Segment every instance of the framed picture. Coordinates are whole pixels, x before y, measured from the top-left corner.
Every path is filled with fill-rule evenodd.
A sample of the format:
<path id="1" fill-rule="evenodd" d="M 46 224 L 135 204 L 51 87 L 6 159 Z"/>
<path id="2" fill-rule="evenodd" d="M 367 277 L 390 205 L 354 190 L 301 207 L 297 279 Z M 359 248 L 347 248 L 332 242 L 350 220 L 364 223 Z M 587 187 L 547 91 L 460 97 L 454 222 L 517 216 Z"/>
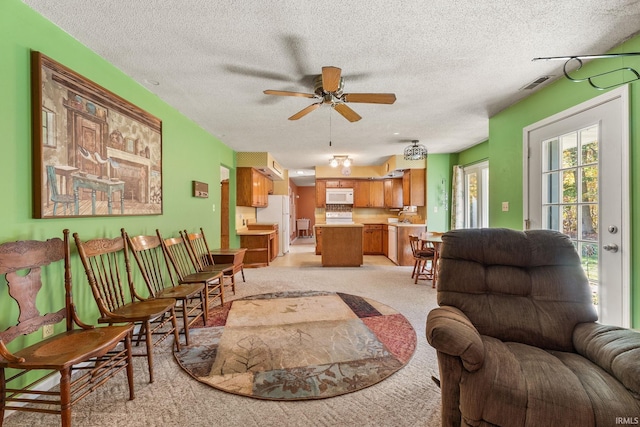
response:
<path id="1" fill-rule="evenodd" d="M 129 215 L 162 215 L 162 124 L 160 120 L 113 93 L 38 52 L 33 51 L 31 55 L 33 122 L 33 195 L 34 217 L 39 218 Z"/>

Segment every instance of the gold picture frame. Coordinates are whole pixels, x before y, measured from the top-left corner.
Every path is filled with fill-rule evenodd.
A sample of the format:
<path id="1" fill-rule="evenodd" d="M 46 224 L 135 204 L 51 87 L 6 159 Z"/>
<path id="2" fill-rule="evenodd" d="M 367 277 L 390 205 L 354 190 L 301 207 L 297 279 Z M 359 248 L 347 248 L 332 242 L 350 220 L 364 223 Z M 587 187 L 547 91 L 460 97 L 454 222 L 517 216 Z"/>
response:
<path id="1" fill-rule="evenodd" d="M 162 121 L 124 99 L 39 52 L 32 51 L 31 58 L 33 125 L 33 205 L 35 218 L 73 217 L 127 215 L 162 215 Z"/>

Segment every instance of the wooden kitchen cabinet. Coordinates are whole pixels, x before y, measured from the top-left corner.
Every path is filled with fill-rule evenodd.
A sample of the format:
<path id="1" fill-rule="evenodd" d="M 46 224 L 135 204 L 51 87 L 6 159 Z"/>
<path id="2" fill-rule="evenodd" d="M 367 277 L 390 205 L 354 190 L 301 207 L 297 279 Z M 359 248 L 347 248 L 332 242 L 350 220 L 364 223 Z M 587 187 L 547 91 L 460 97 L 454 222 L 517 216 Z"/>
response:
<path id="1" fill-rule="evenodd" d="M 272 230 L 250 230 L 246 229 L 237 233 L 240 238 L 240 246 L 247 249 L 245 254 L 244 263 L 244 267 L 261 267 L 268 266 L 270 262 L 274 257 L 272 253 L 273 246 L 273 241 L 276 235 L 276 232 Z"/>
<path id="2" fill-rule="evenodd" d="M 403 208 L 403 180 L 400 178 L 393 178 L 391 179 L 384 179 L 384 208 Z"/>
<path id="3" fill-rule="evenodd" d="M 382 242 L 383 234 L 383 224 L 365 224 L 363 232 L 363 250 L 365 255 L 379 255 L 383 254 L 383 246 Z"/>
<path id="4" fill-rule="evenodd" d="M 384 208 L 384 182 L 381 180 L 356 180 L 354 188 L 354 207 L 377 208 Z"/>
<path id="5" fill-rule="evenodd" d="M 275 235 L 270 239 L 270 261 L 272 261 L 278 256 L 279 250 L 279 225 L 276 223 L 252 223 L 247 225 L 247 230 L 271 230 L 275 231 Z"/>
<path id="6" fill-rule="evenodd" d="M 316 198 L 316 207 L 321 208 L 325 207 L 326 203 L 326 181 L 324 180 L 316 180 L 315 182 Z"/>
<path id="7" fill-rule="evenodd" d="M 388 236 L 388 225 L 383 223 L 382 228 L 382 254 L 387 257 L 388 257 L 389 253 Z"/>
<path id="8" fill-rule="evenodd" d="M 323 267 L 355 267 L 363 265 L 363 225 L 359 224 L 338 224 L 321 226 L 324 240 L 321 261 Z"/>
<path id="9" fill-rule="evenodd" d="M 354 184 L 354 180 L 346 180 L 338 179 L 340 180 L 332 179 L 330 180 L 325 180 L 326 186 L 326 188 L 354 188 L 355 182 Z"/>
<path id="10" fill-rule="evenodd" d="M 426 232 L 426 225 L 397 225 L 397 265 L 404 266 L 409 266 L 414 265 L 415 260 L 414 259 L 409 240 L 409 235 L 419 235 L 424 232 Z"/>
<path id="11" fill-rule="evenodd" d="M 315 252 L 316 255 L 321 255 L 322 253 L 322 227 L 320 226 L 316 226 L 315 229 L 315 237 L 316 241 Z"/>
<path id="12" fill-rule="evenodd" d="M 270 179 L 265 176 L 255 169 L 250 167 L 240 167 L 236 169 L 237 186 L 236 197 L 236 205 L 240 206 L 261 207 L 266 207 L 268 204 L 268 195 L 271 188 L 272 192 L 273 184 Z"/>
<path id="13" fill-rule="evenodd" d="M 426 194 L 425 188 L 426 180 L 425 169 L 408 169 L 404 171 L 402 180 L 403 198 L 403 206 L 425 206 Z"/>

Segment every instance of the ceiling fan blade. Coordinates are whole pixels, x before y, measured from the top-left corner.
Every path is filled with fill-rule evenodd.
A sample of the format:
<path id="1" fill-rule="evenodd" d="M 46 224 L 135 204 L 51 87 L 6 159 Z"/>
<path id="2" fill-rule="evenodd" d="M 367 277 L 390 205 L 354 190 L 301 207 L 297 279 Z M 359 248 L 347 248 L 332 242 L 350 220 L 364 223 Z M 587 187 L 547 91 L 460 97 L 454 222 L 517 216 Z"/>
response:
<path id="1" fill-rule="evenodd" d="M 396 100 L 395 94 L 391 93 L 353 93 L 349 94 L 344 94 L 342 98 L 343 98 L 345 102 L 358 103 L 364 103 L 387 104 L 393 104 Z"/>
<path id="2" fill-rule="evenodd" d="M 362 117 L 359 115 L 353 110 L 345 104 L 343 103 L 339 103 L 334 105 L 335 110 L 348 120 L 351 122 L 355 122 L 360 120 Z"/>
<path id="3" fill-rule="evenodd" d="M 322 67 L 322 85 L 324 90 L 328 92 L 336 92 L 339 88 L 340 81 L 341 75 L 341 70 L 340 68 L 329 66 L 331 67 Z"/>
<path id="4" fill-rule="evenodd" d="M 312 104 L 295 114 L 290 117 L 289 116 L 289 120 L 297 120 L 301 118 L 320 107 L 320 105 L 323 103 L 322 102 L 318 103 Z"/>
<path id="5" fill-rule="evenodd" d="M 294 96 L 298 97 L 313 98 L 317 96 L 314 94 L 295 92 L 290 91 L 270 90 L 264 90 L 263 93 L 268 95 L 287 96 Z"/>

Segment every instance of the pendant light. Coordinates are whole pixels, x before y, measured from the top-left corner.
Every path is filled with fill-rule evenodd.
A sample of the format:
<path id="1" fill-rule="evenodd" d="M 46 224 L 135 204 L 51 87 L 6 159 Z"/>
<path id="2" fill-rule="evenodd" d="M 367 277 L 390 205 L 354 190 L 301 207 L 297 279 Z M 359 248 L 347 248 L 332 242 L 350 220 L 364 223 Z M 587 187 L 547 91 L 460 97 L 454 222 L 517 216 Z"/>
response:
<path id="1" fill-rule="evenodd" d="M 427 158 L 428 154 L 427 148 L 424 145 L 420 144 L 418 140 L 413 140 L 411 145 L 407 146 L 404 150 L 404 160 L 423 160 Z"/>

